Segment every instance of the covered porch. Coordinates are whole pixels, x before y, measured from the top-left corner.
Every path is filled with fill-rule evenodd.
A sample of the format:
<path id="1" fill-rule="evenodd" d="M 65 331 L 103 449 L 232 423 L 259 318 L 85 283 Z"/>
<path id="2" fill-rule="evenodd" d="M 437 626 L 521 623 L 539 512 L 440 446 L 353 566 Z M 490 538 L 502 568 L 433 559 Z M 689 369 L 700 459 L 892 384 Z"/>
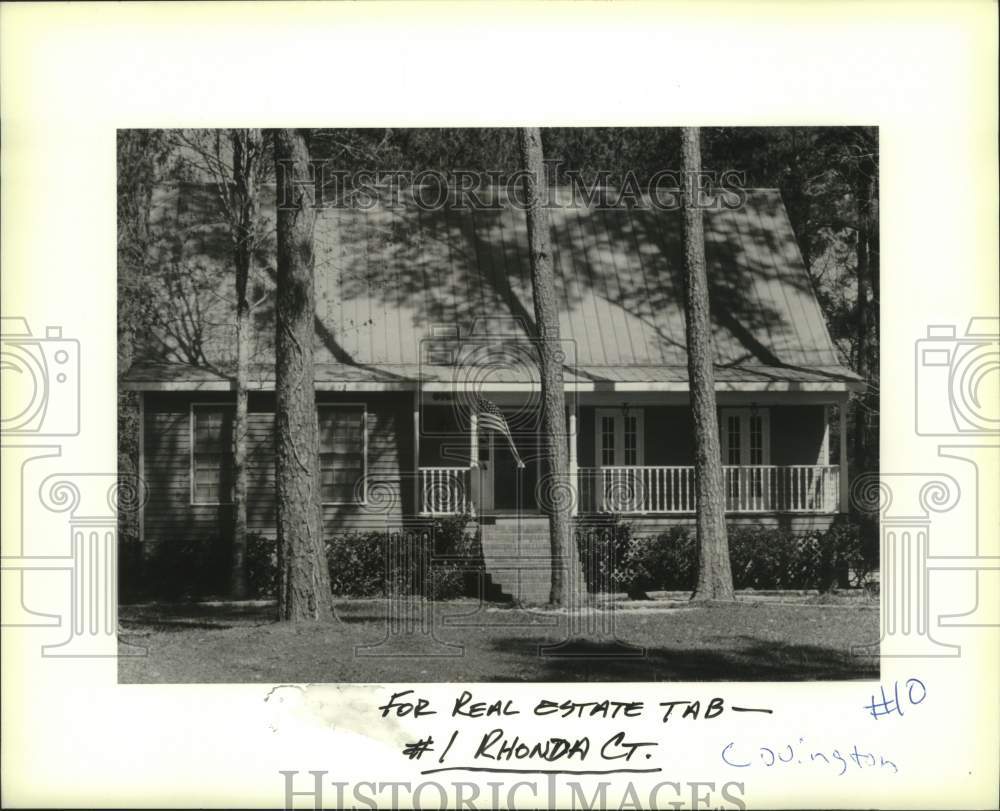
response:
<path id="1" fill-rule="evenodd" d="M 567 398 L 568 489 L 575 516 L 691 517 L 696 511 L 693 426 L 686 392 L 594 392 L 575 392 Z M 845 436 L 846 392 L 722 392 L 718 394 L 720 438 L 727 512 L 734 515 L 833 515 L 847 510 L 848 471 L 840 458 L 831 458 L 830 425 L 839 420 L 840 436 Z M 480 430 L 475 416 L 461 397 L 425 394 L 417 398 L 414 415 L 417 444 L 417 498 L 422 516 L 467 513 L 478 516 L 543 513 L 539 485 L 544 475 L 537 395 L 530 392 L 495 392 L 488 395 L 506 414 L 516 448 L 526 467 L 518 469 L 504 436 Z"/>

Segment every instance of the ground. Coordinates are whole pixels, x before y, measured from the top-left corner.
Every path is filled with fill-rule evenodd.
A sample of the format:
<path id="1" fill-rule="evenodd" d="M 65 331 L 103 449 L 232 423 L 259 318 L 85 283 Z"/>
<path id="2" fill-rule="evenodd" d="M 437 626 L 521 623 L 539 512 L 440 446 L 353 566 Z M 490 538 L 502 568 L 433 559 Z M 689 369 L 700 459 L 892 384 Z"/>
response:
<path id="1" fill-rule="evenodd" d="M 338 600 L 336 622 L 292 625 L 273 622 L 274 605 L 248 604 L 121 606 L 119 680 L 126 683 L 297 682 L 604 681 L 753 681 L 877 679 L 878 659 L 851 654 L 852 647 L 878 644 L 878 602 L 807 597 L 792 603 L 746 597 L 736 604 L 695 606 L 663 600 L 620 604 L 615 610 L 579 615 L 570 620 L 565 613 L 483 606 L 474 600 L 410 605 L 413 632 L 389 635 L 385 600 Z M 550 652 L 564 655 L 540 655 L 540 647 L 564 642 L 574 640 Z M 434 633 L 421 632 L 422 620 Z M 434 612 L 421 616 L 421 607 Z"/>

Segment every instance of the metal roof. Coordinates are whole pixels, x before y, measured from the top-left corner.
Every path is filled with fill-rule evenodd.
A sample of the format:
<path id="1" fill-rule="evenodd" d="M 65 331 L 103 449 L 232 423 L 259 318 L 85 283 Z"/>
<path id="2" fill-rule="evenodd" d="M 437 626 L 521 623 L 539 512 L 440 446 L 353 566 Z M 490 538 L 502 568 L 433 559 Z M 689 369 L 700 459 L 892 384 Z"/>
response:
<path id="1" fill-rule="evenodd" d="M 485 211 L 460 207 L 453 201 L 432 211 L 404 202 L 372 208 L 329 207 L 319 210 L 315 230 L 315 271 L 317 302 L 317 382 L 411 383 L 418 378 L 445 382 L 455 376 L 448 364 L 480 364 L 488 355 L 489 377 L 494 383 L 530 381 L 537 375 L 516 349 L 535 335 L 524 211 L 511 204 Z M 561 332 L 569 378 L 588 383 L 687 383 L 683 304 L 681 213 L 646 207 L 598 207 L 557 195 L 558 204 L 549 208 Z M 840 364 L 777 190 L 751 190 L 740 208 L 705 211 L 706 248 L 718 379 L 723 382 L 838 382 L 842 388 L 859 378 Z M 213 222 L 210 192 L 191 185 L 157 189 L 151 228 L 157 236 L 155 258 L 198 274 L 200 312 L 206 323 L 198 339 L 206 360 L 196 372 L 169 334 L 149 341 L 125 379 L 136 388 L 224 379 L 232 360 L 233 282 L 229 268 L 230 244 L 221 223 Z M 273 308 L 267 298 L 255 312 L 254 360 L 262 387 L 273 377 Z M 265 250 L 258 261 L 273 286 L 273 251 Z M 441 351 L 451 344 L 459 349 L 442 361 Z"/>

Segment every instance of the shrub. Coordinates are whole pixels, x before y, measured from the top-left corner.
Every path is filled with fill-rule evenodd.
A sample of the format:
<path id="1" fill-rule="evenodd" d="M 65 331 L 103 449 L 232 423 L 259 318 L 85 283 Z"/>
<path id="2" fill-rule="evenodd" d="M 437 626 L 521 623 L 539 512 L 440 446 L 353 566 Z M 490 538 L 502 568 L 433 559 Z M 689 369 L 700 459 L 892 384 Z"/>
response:
<path id="1" fill-rule="evenodd" d="M 434 599 L 444 599 L 469 594 L 472 578 L 468 571 L 482 565 L 478 534 L 467 531 L 468 517 L 455 516 L 441 519 L 434 524 L 433 533 L 421 530 L 390 533 L 380 532 L 350 532 L 328 537 L 324 542 L 332 593 L 337 596 L 368 597 L 383 596 L 389 593 L 389 583 L 401 594 L 423 594 Z M 253 533 L 248 535 L 247 564 L 251 593 L 256 597 L 275 597 L 277 593 L 277 547 L 275 538 Z M 431 576 L 421 568 L 420 560 L 431 561 Z"/>
<path id="2" fill-rule="evenodd" d="M 482 552 L 478 527 L 473 533 L 468 531 L 470 517 L 466 515 L 441 517 L 434 524 L 434 547 L 432 551 L 438 559 L 434 561 L 430 582 L 425 584 L 424 593 L 432 599 L 447 599 L 475 594 L 476 573 L 482 566 Z"/>
<path id="3" fill-rule="evenodd" d="M 822 585 L 824 565 L 822 532 L 795 534 L 783 529 L 751 527 L 739 527 L 729 530 L 730 559 L 735 588 L 816 588 Z"/>
<path id="4" fill-rule="evenodd" d="M 277 593 L 277 544 L 275 538 L 256 532 L 249 532 L 247 536 L 246 563 L 248 587 L 250 595 L 256 598 L 274 598 Z"/>
<path id="5" fill-rule="evenodd" d="M 135 540 L 120 540 L 118 546 L 118 598 L 120 603 L 129 603 L 138 601 L 143 598 L 146 575 L 143 563 L 143 545 Z"/>
<path id="6" fill-rule="evenodd" d="M 828 530 L 797 533 L 781 528 L 734 526 L 728 528 L 730 559 L 735 587 L 761 589 L 787 588 L 800 589 L 860 586 L 871 571 L 861 526 L 839 515 Z M 690 527 L 673 527 L 655 536 L 634 537 L 631 525 L 615 520 L 608 528 L 577 534 L 578 545 L 588 587 L 591 591 L 622 590 L 633 596 L 652 590 L 692 590 L 696 584 L 698 552 L 695 529 Z"/>
<path id="7" fill-rule="evenodd" d="M 831 567 L 836 577 L 836 584 L 842 587 L 862 587 L 866 584 L 871 573 L 878 567 L 877 543 L 878 527 L 877 520 L 865 519 L 860 521 L 845 515 L 838 515 L 828 531 L 826 538 L 832 553 Z"/>
<path id="8" fill-rule="evenodd" d="M 338 596 L 352 596 L 363 597 L 378 596 L 385 593 L 386 573 L 386 560 L 390 534 L 373 532 L 352 532 L 331 537 L 325 540 L 326 554 L 332 593 Z M 398 541 L 403 536 L 399 533 L 393 533 L 392 537 Z"/>
<path id="9" fill-rule="evenodd" d="M 685 527 L 673 527 L 656 536 L 637 539 L 631 545 L 629 556 L 636 562 L 631 565 L 638 578 L 634 588 L 644 590 L 680 590 L 693 587 L 697 574 L 697 551 L 694 533 Z"/>
<path id="10" fill-rule="evenodd" d="M 465 530 L 468 518 L 448 517 L 435 522 L 432 533 L 418 530 L 393 533 L 349 533 L 331 538 L 327 542 L 327 556 L 333 594 L 345 596 L 380 596 L 389 593 L 391 587 L 399 594 L 422 594 L 435 600 L 467 595 L 470 578 L 466 571 L 479 565 L 480 556 L 478 536 Z M 425 569 L 421 562 L 430 563 L 430 572 Z"/>
<path id="11" fill-rule="evenodd" d="M 144 568 L 148 576 L 145 584 L 149 594 L 155 598 L 168 600 L 185 599 L 196 600 L 227 593 L 230 556 L 230 545 L 218 539 L 206 540 L 182 536 L 154 544 Z"/>
<path id="12" fill-rule="evenodd" d="M 595 593 L 611 591 L 618 587 L 624 571 L 623 567 L 615 565 L 615 561 L 621 561 L 621 549 L 628 544 L 631 537 L 631 525 L 615 518 L 606 526 L 588 528 L 584 530 L 578 529 L 575 533 L 576 546 L 579 554 L 588 590 Z"/>

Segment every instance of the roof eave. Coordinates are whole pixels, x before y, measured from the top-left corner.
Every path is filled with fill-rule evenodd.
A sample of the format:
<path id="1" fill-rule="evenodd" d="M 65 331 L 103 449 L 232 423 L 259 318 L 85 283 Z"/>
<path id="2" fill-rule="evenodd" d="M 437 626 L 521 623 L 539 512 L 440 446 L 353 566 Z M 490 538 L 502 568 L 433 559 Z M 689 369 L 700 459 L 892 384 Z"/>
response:
<path id="1" fill-rule="evenodd" d="M 826 381 L 730 381 L 716 382 L 716 392 L 748 392 L 860 393 L 866 388 L 864 382 L 849 380 L 830 380 Z M 453 393 L 458 389 L 450 382 L 386 381 L 326 381 L 315 383 L 317 392 L 400 392 L 421 390 L 431 393 Z M 690 389 L 686 382 L 676 381 L 642 382 L 587 381 L 566 383 L 565 390 L 571 393 L 609 392 L 614 393 L 663 392 L 686 392 Z M 172 381 L 122 381 L 122 390 L 134 392 L 229 392 L 234 390 L 234 384 L 228 381 Z M 521 383 L 480 383 L 475 390 L 483 392 L 527 392 L 537 390 L 538 383 L 525 382 Z M 270 392 L 274 390 L 274 383 L 257 381 L 248 385 L 248 392 Z"/>

